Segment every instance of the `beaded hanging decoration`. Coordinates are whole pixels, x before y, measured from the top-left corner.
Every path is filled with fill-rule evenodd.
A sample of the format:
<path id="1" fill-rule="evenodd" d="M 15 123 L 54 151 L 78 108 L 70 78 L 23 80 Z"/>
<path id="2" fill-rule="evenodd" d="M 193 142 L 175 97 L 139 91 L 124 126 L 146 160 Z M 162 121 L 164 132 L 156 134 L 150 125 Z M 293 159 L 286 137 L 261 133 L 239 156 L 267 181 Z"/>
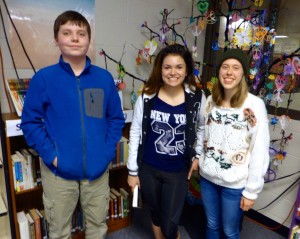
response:
<path id="1" fill-rule="evenodd" d="M 131 94 L 131 103 L 132 109 L 134 109 L 134 105 L 135 105 L 137 99 L 137 95 L 135 91 L 135 81 L 136 80 L 132 79 L 132 90 L 130 96 Z"/>

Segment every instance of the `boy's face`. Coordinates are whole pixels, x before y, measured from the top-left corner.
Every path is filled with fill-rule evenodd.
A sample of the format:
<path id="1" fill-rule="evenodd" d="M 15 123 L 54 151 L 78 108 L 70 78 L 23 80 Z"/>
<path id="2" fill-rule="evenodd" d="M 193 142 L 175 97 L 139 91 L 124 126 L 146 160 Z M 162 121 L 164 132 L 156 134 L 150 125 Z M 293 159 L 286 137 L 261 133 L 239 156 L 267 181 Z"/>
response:
<path id="1" fill-rule="evenodd" d="M 55 40 L 56 41 L 56 45 L 60 48 L 62 55 L 65 61 L 81 58 L 85 58 L 90 44 L 88 32 L 87 33 L 86 27 L 81 26 L 81 27 L 69 21 L 65 24 L 60 26 L 57 37 Z"/>

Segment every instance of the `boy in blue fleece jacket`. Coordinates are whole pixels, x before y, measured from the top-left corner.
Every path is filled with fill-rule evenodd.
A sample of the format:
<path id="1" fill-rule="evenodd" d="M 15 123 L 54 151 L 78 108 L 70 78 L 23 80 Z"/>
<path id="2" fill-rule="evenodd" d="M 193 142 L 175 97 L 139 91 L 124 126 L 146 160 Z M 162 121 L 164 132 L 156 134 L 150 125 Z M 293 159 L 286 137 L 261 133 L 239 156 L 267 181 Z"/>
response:
<path id="1" fill-rule="evenodd" d="M 66 11 L 57 17 L 54 24 L 54 36 L 56 44 L 62 52 L 58 63 L 39 70 L 32 78 L 26 97 L 21 120 L 21 128 L 28 145 L 38 151 L 42 159 L 41 166 L 42 180 L 44 193 L 43 200 L 47 219 L 49 223 L 49 238 L 70 238 L 70 225 L 73 212 L 79 199 L 85 216 L 86 230 L 85 235 L 87 239 L 104 238 L 107 230 L 106 217 L 109 202 L 108 165 L 115 156 L 116 145 L 122 135 L 122 129 L 125 122 L 118 93 L 115 86 L 113 78 L 109 72 L 92 64 L 90 59 L 86 54 L 90 45 L 91 31 L 90 26 L 86 18 L 76 11 Z"/>

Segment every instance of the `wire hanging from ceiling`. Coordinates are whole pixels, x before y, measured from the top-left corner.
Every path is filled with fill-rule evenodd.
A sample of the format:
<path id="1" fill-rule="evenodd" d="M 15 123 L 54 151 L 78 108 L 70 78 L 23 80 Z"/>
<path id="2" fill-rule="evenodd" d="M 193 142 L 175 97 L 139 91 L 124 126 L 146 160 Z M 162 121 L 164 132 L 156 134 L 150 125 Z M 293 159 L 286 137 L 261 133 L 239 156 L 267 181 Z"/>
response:
<path id="1" fill-rule="evenodd" d="M 10 14 L 6 3 L 5 0 L 2 0 L 3 3 L 8 17 L 9 17 L 11 23 L 20 42 L 22 49 L 23 50 L 26 57 L 31 66 L 35 74 L 36 72 L 35 67 L 34 67 L 32 62 L 24 46 L 23 42 L 15 25 L 12 19 Z M 18 79 L 20 79 L 19 78 L 16 67 L 15 62 L 11 49 L 8 39 L 4 22 L 3 17 L 1 6 L 0 4 L 0 12 L 2 24 L 6 42 L 8 46 L 9 50 L 12 60 L 14 68 L 15 71 Z"/>

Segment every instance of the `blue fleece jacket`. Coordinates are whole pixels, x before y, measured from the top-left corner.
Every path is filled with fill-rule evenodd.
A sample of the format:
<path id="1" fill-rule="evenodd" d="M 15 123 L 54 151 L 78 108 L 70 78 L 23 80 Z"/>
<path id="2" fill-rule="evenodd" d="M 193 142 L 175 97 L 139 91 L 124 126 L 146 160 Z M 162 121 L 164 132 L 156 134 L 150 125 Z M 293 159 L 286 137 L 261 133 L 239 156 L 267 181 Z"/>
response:
<path id="1" fill-rule="evenodd" d="M 106 169 L 108 165 L 115 156 L 116 145 L 122 135 L 122 129 L 125 122 L 118 93 L 115 86 L 113 78 L 109 72 L 101 68 L 91 64 L 91 60 L 87 57 L 85 69 L 79 76 L 75 76 L 69 64 L 63 61 L 62 57 L 60 57 L 59 63 L 44 68 L 38 71 L 33 77 L 30 83 L 26 96 L 21 119 L 21 128 L 28 145 L 36 150 L 40 155 L 44 162 L 53 173 L 66 179 L 78 180 L 85 179 L 93 180 L 101 176 Z M 52 163 L 56 156 L 58 159 L 58 167 L 54 167 Z"/>

